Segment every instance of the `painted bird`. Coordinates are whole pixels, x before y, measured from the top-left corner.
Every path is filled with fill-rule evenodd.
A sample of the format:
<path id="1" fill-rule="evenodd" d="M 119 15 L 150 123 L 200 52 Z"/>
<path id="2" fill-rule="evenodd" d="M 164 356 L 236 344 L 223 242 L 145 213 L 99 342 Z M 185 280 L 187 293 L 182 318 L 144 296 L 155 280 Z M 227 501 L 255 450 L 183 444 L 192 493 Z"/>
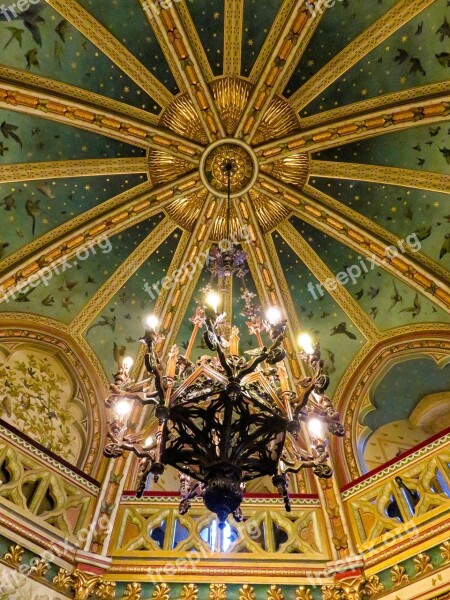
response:
<path id="1" fill-rule="evenodd" d="M 15 298 L 15 302 L 21 303 L 30 302 L 30 300 L 28 296 L 36 289 L 32 287 L 26 292 L 19 292 L 18 296 Z"/>
<path id="2" fill-rule="evenodd" d="M 2 258 L 4 254 L 4 249 L 8 247 L 9 245 L 9 243 L 3 242 L 5 243 L 0 242 L 0 258 Z"/>
<path id="3" fill-rule="evenodd" d="M 100 318 L 101 320 L 97 323 L 89 327 L 86 333 L 88 333 L 94 328 L 99 326 L 101 327 L 105 326 L 109 326 L 113 333 L 115 330 L 117 317 L 115 316 L 111 317 L 102 315 Z"/>
<path id="4" fill-rule="evenodd" d="M 25 204 L 25 209 L 28 215 L 31 217 L 32 221 L 32 234 L 34 235 L 35 234 L 36 222 L 36 216 L 40 214 L 42 212 L 39 206 L 40 202 L 40 200 L 32 201 L 34 200 L 28 199 Z"/>
<path id="5" fill-rule="evenodd" d="M 379 310 L 378 307 L 371 307 L 370 316 L 375 320 L 377 315 L 378 315 Z"/>
<path id="6" fill-rule="evenodd" d="M 66 41 L 66 35 L 67 35 L 70 28 L 69 22 L 64 19 L 60 21 L 60 22 L 55 29 L 55 31 L 59 36 L 63 43 L 67 42 Z"/>
<path id="7" fill-rule="evenodd" d="M 431 235 L 432 227 L 433 226 L 424 226 L 417 229 L 414 233 L 415 235 L 419 241 L 422 241 L 426 239 Z"/>
<path id="8" fill-rule="evenodd" d="M 41 302 L 42 305 L 49 307 L 53 305 L 55 301 L 53 296 L 50 294 L 49 293 Z"/>
<path id="9" fill-rule="evenodd" d="M 38 60 L 37 55 L 38 51 L 37 48 L 35 48 L 30 50 L 25 54 L 26 62 L 27 60 L 26 70 L 30 70 L 32 66 L 36 66 L 34 67 L 40 68 L 40 64 Z"/>
<path id="10" fill-rule="evenodd" d="M 347 330 L 347 326 L 346 322 L 342 322 L 336 326 L 334 326 L 330 335 L 334 335 L 343 334 L 350 338 L 348 339 L 356 340 L 356 335 L 351 332 Z"/>
<path id="11" fill-rule="evenodd" d="M 394 280 L 393 282 L 394 292 L 391 296 L 392 303 L 389 309 L 389 311 L 396 306 L 396 304 L 403 301 L 403 299 L 400 295 L 396 286 L 396 284 Z"/>
<path id="12" fill-rule="evenodd" d="M 416 293 L 414 299 L 413 304 L 414 305 L 409 307 L 401 309 L 398 313 L 407 312 L 411 312 L 412 316 L 412 317 L 416 317 L 421 311 L 422 307 L 419 298 L 418 293 Z"/>
<path id="13" fill-rule="evenodd" d="M 43 184 L 37 188 L 40 193 L 47 197 L 51 199 L 54 199 L 55 197 L 49 185 L 47 184 Z"/>
<path id="14" fill-rule="evenodd" d="M 11 33 L 12 34 L 10 38 L 6 44 L 5 45 L 3 49 L 5 49 L 16 39 L 21 49 L 24 31 L 24 29 L 22 29 L 14 27 L 7 27 L 7 28 Z"/>
<path id="15" fill-rule="evenodd" d="M 443 244 L 440 251 L 439 258 L 442 259 L 446 254 L 450 253 L 450 233 L 447 233 L 445 237 Z"/>
<path id="16" fill-rule="evenodd" d="M 122 345 L 123 346 L 118 346 L 116 342 L 114 342 L 113 345 L 113 356 L 117 366 L 117 370 L 118 370 L 122 367 L 123 361 L 126 355 L 126 347 Z"/>
<path id="17" fill-rule="evenodd" d="M 2 201 L 1 200 L 0 205 L 4 206 L 4 210 L 7 211 L 11 211 L 15 206 L 16 200 L 13 194 L 9 194 L 9 195 L 4 197 Z"/>

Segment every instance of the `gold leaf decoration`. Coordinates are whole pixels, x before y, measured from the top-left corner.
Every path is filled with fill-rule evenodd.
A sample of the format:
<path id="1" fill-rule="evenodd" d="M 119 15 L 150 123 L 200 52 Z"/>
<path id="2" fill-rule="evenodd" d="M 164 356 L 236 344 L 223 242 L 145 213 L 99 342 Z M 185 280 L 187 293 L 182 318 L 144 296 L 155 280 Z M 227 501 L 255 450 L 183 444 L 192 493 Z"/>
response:
<path id="1" fill-rule="evenodd" d="M 170 588 L 164 583 L 155 586 L 155 590 L 153 592 L 152 599 L 155 600 L 169 600 L 170 590 Z"/>
<path id="2" fill-rule="evenodd" d="M 433 566 L 431 563 L 431 559 L 427 554 L 419 553 L 414 559 L 414 563 L 415 569 L 417 576 L 420 576 L 430 572 L 433 570 Z"/>
<path id="3" fill-rule="evenodd" d="M 272 585 L 268 591 L 268 596 L 267 600 L 284 600 L 284 595 L 281 589 L 274 585 Z"/>
<path id="4" fill-rule="evenodd" d="M 141 600 L 141 596 L 142 588 L 140 584 L 138 583 L 129 583 L 126 588 L 122 598 L 121 600 Z"/>
<path id="5" fill-rule="evenodd" d="M 323 600 L 342 600 L 342 598 L 340 590 L 338 586 L 332 585 L 331 586 L 325 585 L 327 586 L 322 586 L 322 596 Z"/>
<path id="6" fill-rule="evenodd" d="M 10 565 L 15 568 L 19 568 L 24 553 L 24 549 L 18 545 L 10 546 L 9 551 L 3 557 L 5 561 Z"/>
<path id="7" fill-rule="evenodd" d="M 225 584 L 211 584 L 210 587 L 209 600 L 226 600 L 227 596 L 227 589 Z"/>
<path id="8" fill-rule="evenodd" d="M 409 582 L 409 578 L 404 567 L 400 565 L 397 565 L 391 569 L 391 575 L 392 581 L 395 587 L 405 584 Z"/>
<path id="9" fill-rule="evenodd" d="M 300 586 L 296 591 L 296 600 L 313 600 L 313 597 L 310 590 L 304 587 L 305 586 Z"/>
<path id="10" fill-rule="evenodd" d="M 184 585 L 184 586 L 181 593 L 180 600 L 197 600 L 198 593 L 198 589 L 196 585 L 192 584 L 187 584 L 189 585 Z"/>
<path id="11" fill-rule="evenodd" d="M 445 562 L 450 562 L 450 543 L 449 541 L 445 541 L 444 543 L 440 545 L 439 549 L 441 550 L 441 555 Z"/>
<path id="12" fill-rule="evenodd" d="M 256 600 L 255 592 L 253 587 L 246 584 L 239 590 L 239 600 Z"/>
<path id="13" fill-rule="evenodd" d="M 57 574 L 53 579 L 53 583 L 58 589 L 63 591 L 67 591 L 70 586 L 72 585 L 73 581 L 72 575 L 66 570 L 62 568 L 60 568 Z"/>
<path id="14" fill-rule="evenodd" d="M 41 558 L 38 563 L 32 566 L 30 573 L 35 576 L 39 578 L 44 578 L 49 568 L 49 564 L 42 558 Z"/>
<path id="15" fill-rule="evenodd" d="M 367 595 L 371 598 L 384 591 L 384 587 L 381 583 L 379 577 L 376 575 L 372 575 L 366 582 L 365 587 L 365 591 Z"/>
<path id="16" fill-rule="evenodd" d="M 114 600 L 115 596 L 115 592 L 116 582 L 101 582 L 98 587 L 96 593 L 98 600 Z"/>

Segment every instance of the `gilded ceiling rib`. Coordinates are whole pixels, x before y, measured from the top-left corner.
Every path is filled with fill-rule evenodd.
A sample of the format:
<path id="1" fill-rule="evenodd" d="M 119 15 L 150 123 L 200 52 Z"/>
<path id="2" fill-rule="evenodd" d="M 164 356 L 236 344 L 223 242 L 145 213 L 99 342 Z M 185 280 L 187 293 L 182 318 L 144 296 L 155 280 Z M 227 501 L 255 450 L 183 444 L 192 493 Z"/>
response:
<path id="1" fill-rule="evenodd" d="M 299 7 L 294 9 L 289 15 L 280 32 L 276 43 L 272 49 L 265 66 L 257 82 L 239 122 L 235 135 L 246 138 L 248 142 L 252 140 L 269 105 L 279 88 L 281 78 L 292 63 L 297 64 L 300 57 L 297 51 L 298 45 L 302 43 L 314 21 L 314 17 L 305 3 L 301 2 Z M 321 0 L 310 3 L 315 7 Z"/>
<path id="2" fill-rule="evenodd" d="M 85 305 L 81 311 L 75 316 L 70 326 L 70 330 L 75 335 L 82 334 L 89 325 L 109 302 L 121 289 L 132 276 L 141 266 L 157 249 L 177 227 L 176 223 L 167 217 L 157 225 L 150 235 L 147 236 L 118 268 L 114 272 L 111 276 Z"/>
<path id="3" fill-rule="evenodd" d="M 301 118 L 300 124 L 302 129 L 311 129 L 315 127 L 328 124 L 330 126 L 358 115 L 364 115 L 381 109 L 389 111 L 398 106 L 407 106 L 409 102 L 423 102 L 430 99 L 437 99 L 448 94 L 450 90 L 450 83 L 447 81 L 406 89 L 356 102 Z"/>
<path id="4" fill-rule="evenodd" d="M 0 82 L 4 83 L 8 82 L 12 84 L 17 88 L 26 92 L 32 90 L 36 92 L 41 91 L 44 95 L 50 94 L 56 96 L 69 99 L 75 103 L 79 103 L 83 106 L 89 104 L 100 108 L 111 114 L 115 114 L 116 118 L 139 121 L 141 125 L 144 123 L 151 125 L 156 125 L 159 121 L 159 116 L 138 108 L 90 91 L 62 82 L 47 78 L 43 76 L 27 71 L 19 70 L 2 65 L 0 65 Z"/>
<path id="5" fill-rule="evenodd" d="M 126 115 L 116 115 L 69 98 L 62 98 L 58 95 L 49 94 L 44 91 L 29 89 L 23 90 L 17 85 L 0 83 L 0 107 L 5 109 L 43 118 L 88 130 L 101 135 L 114 138 L 142 148 L 151 148 L 168 153 L 187 161 L 198 164 L 198 157 L 202 151 L 202 146 L 164 129 L 129 119 Z"/>
<path id="6" fill-rule="evenodd" d="M 186 92 L 187 88 L 178 68 L 174 54 L 171 48 L 162 34 L 160 29 L 156 24 L 152 12 L 147 8 L 151 3 L 147 0 L 139 0 L 144 13 L 159 45 L 163 53 L 178 87 L 181 92 Z"/>
<path id="7" fill-rule="evenodd" d="M 223 70 L 224 76 L 233 77 L 240 77 L 241 73 L 242 34 L 243 22 L 243 16 L 244 0 L 224 0 L 224 47 Z"/>
<path id="8" fill-rule="evenodd" d="M 350 68 L 381 44 L 385 40 L 436 0 L 399 0 L 396 4 L 347 46 L 312 77 L 290 97 L 291 106 L 298 112 L 307 105 L 334 82 L 347 72 Z"/>
<path id="9" fill-rule="evenodd" d="M 45 0 L 89 40 L 140 87 L 164 109 L 175 99 L 169 91 L 143 64 L 139 62 L 131 52 L 124 46 L 86 10 L 75 0 Z"/>
<path id="10" fill-rule="evenodd" d="M 4 183 L 24 181 L 30 181 L 43 179 L 50 180 L 61 178 L 86 177 L 106 175 L 127 174 L 139 174 L 148 172 L 148 162 L 146 157 L 133 157 L 129 158 L 95 159 L 42 162 L 24 163 L 5 165 L 0 168 L 0 184 Z"/>
<path id="11" fill-rule="evenodd" d="M 322 284 L 328 279 L 335 280 L 335 275 L 320 258 L 317 254 L 288 220 L 278 226 L 278 231 L 298 257 L 318 280 Z M 329 294 L 343 310 L 366 339 L 370 341 L 377 341 L 381 338 L 381 334 L 374 322 L 351 295 L 344 286 L 339 285 L 335 289 L 328 291 Z"/>
<path id="12" fill-rule="evenodd" d="M 189 35 L 180 19 L 174 4 L 170 8 L 161 10 L 159 14 L 154 14 L 155 27 L 159 27 L 162 36 L 169 47 L 173 48 L 174 56 L 178 65 L 178 70 L 192 102 L 209 141 L 213 141 L 219 137 L 225 137 L 225 132 L 216 108 L 212 94 L 200 67 L 199 62 L 190 42 Z"/>
<path id="13" fill-rule="evenodd" d="M 40 237 L 2 261 L 2 270 L 0 276 L 0 290 L 3 286 L 3 291 L 15 291 L 20 283 L 31 275 L 38 276 L 43 270 L 70 260 L 76 252 L 96 244 L 102 238 L 113 235 L 159 212 L 176 198 L 200 188 L 199 175 L 194 173 L 153 189 L 148 182 L 135 187 L 95 207 Z"/>
<path id="14" fill-rule="evenodd" d="M 289 17 L 290 14 L 297 4 L 297 0 L 284 0 L 280 8 L 269 32 L 266 38 L 263 46 L 257 58 L 248 79 L 253 83 L 256 83 L 259 79 L 267 63 L 269 57 L 279 37 L 280 33 Z"/>
<path id="15" fill-rule="evenodd" d="M 303 152 L 315 152 L 353 142 L 405 129 L 447 121 L 450 114 L 450 90 L 437 97 L 424 100 L 409 101 L 402 105 L 395 105 L 379 109 L 362 114 L 353 115 L 349 118 L 338 122 L 322 124 L 259 146 L 255 150 L 261 164 L 265 164 Z"/>
<path id="16" fill-rule="evenodd" d="M 363 255 L 374 256 L 383 262 L 383 268 L 392 274 L 420 291 L 437 305 L 448 311 L 450 307 L 450 295 L 445 271 L 424 256 L 418 257 L 404 253 L 391 260 L 385 256 L 385 249 L 391 245 L 396 245 L 398 238 L 379 227 L 361 215 L 315 189 L 307 186 L 301 192 L 261 173 L 257 187 L 268 196 L 279 201 L 292 210 L 293 214 Z"/>
<path id="17" fill-rule="evenodd" d="M 212 70 L 204 48 L 204 46 L 198 34 L 197 29 L 193 21 L 189 10 L 187 6 L 187 0 L 179 0 L 177 4 L 177 13 L 187 35 L 193 52 L 206 82 L 210 83 L 215 77 Z"/>
<path id="18" fill-rule="evenodd" d="M 344 179 L 407 187 L 450 194 L 450 175 L 447 175 L 439 173 L 373 165 L 314 160 L 310 162 L 310 177 L 316 176 L 336 179 Z"/>

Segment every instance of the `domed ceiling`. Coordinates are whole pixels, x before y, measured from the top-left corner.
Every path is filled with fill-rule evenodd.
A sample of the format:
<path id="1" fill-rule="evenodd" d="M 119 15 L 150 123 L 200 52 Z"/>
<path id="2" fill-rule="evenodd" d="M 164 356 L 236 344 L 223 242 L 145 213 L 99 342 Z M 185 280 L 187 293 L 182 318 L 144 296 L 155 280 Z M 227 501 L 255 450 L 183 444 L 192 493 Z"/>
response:
<path id="1" fill-rule="evenodd" d="M 120 351 L 138 357 L 143 316 L 154 309 L 161 317 L 167 344 L 187 342 L 196 300 L 210 277 L 205 268 L 184 267 L 226 234 L 226 179 L 223 168 L 228 158 L 233 158 L 231 222 L 235 232 L 245 225 L 257 241 L 243 243 L 249 261 L 248 288 L 258 294 L 263 304 L 279 303 L 289 323 L 289 367 L 295 379 L 301 375 L 294 346 L 298 331 L 307 331 L 320 341 L 334 392 L 355 356 L 366 354 L 396 328 L 408 332 L 449 323 L 450 207 L 450 10 L 447 0 L 339 0 L 328 8 L 292 0 L 165 0 L 163 6 L 142 0 L 40 0 L 24 12 L 7 9 L 0 16 L 0 282 L 4 294 L 0 309 L 8 322 L 56 323 L 88 353 L 106 384 Z M 245 329 L 240 284 L 236 283 L 224 306 L 241 328 L 241 346 L 245 350 L 252 343 Z M 183 275 L 163 285 L 163 278 L 181 266 Z M 45 272 L 36 287 L 21 287 L 30 278 Z"/>

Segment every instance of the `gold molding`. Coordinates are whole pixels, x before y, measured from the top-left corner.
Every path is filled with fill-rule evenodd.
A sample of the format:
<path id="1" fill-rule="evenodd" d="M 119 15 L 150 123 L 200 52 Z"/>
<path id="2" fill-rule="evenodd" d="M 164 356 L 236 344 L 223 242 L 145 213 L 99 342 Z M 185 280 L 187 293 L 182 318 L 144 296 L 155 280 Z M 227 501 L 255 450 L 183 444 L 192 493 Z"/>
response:
<path id="1" fill-rule="evenodd" d="M 417 289 L 436 304 L 448 311 L 450 307 L 450 296 L 445 271 L 438 265 L 423 256 L 417 257 L 405 252 L 396 258 L 390 259 L 385 256 L 385 248 L 398 242 L 398 238 L 372 223 L 366 218 L 319 191 L 306 185 L 302 192 L 260 173 L 258 187 L 268 196 L 279 201 L 293 212 L 298 217 L 353 249 L 367 256 L 374 256 L 383 263 L 383 268 Z"/>
<path id="2" fill-rule="evenodd" d="M 331 271 L 289 221 L 286 221 L 278 226 L 278 231 L 299 258 L 317 279 L 322 283 L 328 279 L 335 279 L 335 274 Z M 369 341 L 377 341 L 381 339 L 381 335 L 373 320 L 364 312 L 345 287 L 339 284 L 337 287 L 328 291 L 330 295 L 343 310 L 352 321 L 365 338 Z"/>
<path id="3" fill-rule="evenodd" d="M 225 137 L 225 132 L 216 108 L 212 94 L 203 74 L 196 55 L 191 45 L 188 33 L 175 8 L 172 4 L 170 8 L 163 8 L 159 14 L 154 14 L 155 27 L 158 26 L 162 36 L 168 46 L 173 48 L 175 58 L 178 64 L 178 70 L 190 98 L 209 141 L 213 141 L 221 137 Z"/>
<path id="4" fill-rule="evenodd" d="M 362 114 L 352 114 L 350 118 L 335 122 L 322 124 L 259 146 L 254 149 L 262 165 L 306 151 L 315 152 L 353 142 L 405 129 L 447 121 L 450 114 L 450 94 L 448 89 L 438 97 L 429 97 L 425 99 L 409 100 L 404 104 L 381 108 Z"/>
<path id="5" fill-rule="evenodd" d="M 151 125 L 130 120 L 127 116 L 110 114 L 95 107 L 75 101 L 71 97 L 64 98 L 50 94 L 40 90 L 24 89 L 14 84 L 0 82 L 0 108 L 6 109 L 59 122 L 74 127 L 85 129 L 104 136 L 114 138 L 142 148 L 153 148 L 173 155 L 196 164 L 203 148 L 194 142 L 190 141 L 167 130 Z"/>
<path id="6" fill-rule="evenodd" d="M 70 330 L 73 335 L 81 335 L 98 314 L 141 266 L 157 249 L 177 227 L 176 223 L 167 217 L 157 225 L 151 233 L 138 246 L 116 270 L 94 295 L 83 308 L 74 318 L 70 326 Z"/>
<path id="7" fill-rule="evenodd" d="M 88 39 L 129 77 L 163 108 L 169 105 L 174 97 L 161 82 L 121 44 L 118 40 L 75 0 L 45 0 L 51 6 L 73 25 L 78 31 Z"/>
<path id="8" fill-rule="evenodd" d="M 310 165 L 310 178 L 314 176 L 336 179 L 344 179 L 407 187 L 424 190 L 440 192 L 446 194 L 450 194 L 450 175 L 446 175 L 442 173 L 429 172 L 416 170 L 365 164 L 336 162 L 332 161 L 311 160 Z"/>
<path id="9" fill-rule="evenodd" d="M 294 109 L 299 111 L 308 104 L 360 60 L 374 49 L 381 43 L 436 0 L 399 0 L 396 4 L 364 31 L 321 69 L 291 96 L 290 100 Z"/>
<path id="10" fill-rule="evenodd" d="M 175 199 L 199 188 L 198 174 L 189 174 L 174 182 L 152 189 L 148 182 L 135 187 L 97 206 L 38 238 L 3 261 L 0 277 L 0 289 L 4 292 L 13 292 L 21 282 L 31 276 L 38 278 L 40 273 L 64 262 L 86 247 L 94 245 L 106 236 L 111 236 L 159 212 Z"/>
<path id="11" fill-rule="evenodd" d="M 188 8 L 186 0 L 180 0 L 177 5 L 177 12 L 185 30 L 191 45 L 193 51 L 197 59 L 200 68 L 206 81 L 211 82 L 214 77 L 214 75 L 209 63 L 202 41 L 200 39 Z"/>
<path id="12" fill-rule="evenodd" d="M 0 184 L 14 182 L 39 180 L 43 179 L 50 180 L 62 178 L 87 177 L 105 175 L 128 174 L 139 174 L 148 172 L 148 162 L 146 157 L 133 157 L 131 158 L 95 159 L 75 160 L 66 160 L 46 162 L 20 163 L 1 166 L 0 172 Z"/>
<path id="13" fill-rule="evenodd" d="M 243 20 L 244 0 L 226 0 L 224 3 L 224 43 L 223 66 L 223 75 L 231 77 L 240 77 L 241 73 L 242 32 L 243 26 Z"/>

